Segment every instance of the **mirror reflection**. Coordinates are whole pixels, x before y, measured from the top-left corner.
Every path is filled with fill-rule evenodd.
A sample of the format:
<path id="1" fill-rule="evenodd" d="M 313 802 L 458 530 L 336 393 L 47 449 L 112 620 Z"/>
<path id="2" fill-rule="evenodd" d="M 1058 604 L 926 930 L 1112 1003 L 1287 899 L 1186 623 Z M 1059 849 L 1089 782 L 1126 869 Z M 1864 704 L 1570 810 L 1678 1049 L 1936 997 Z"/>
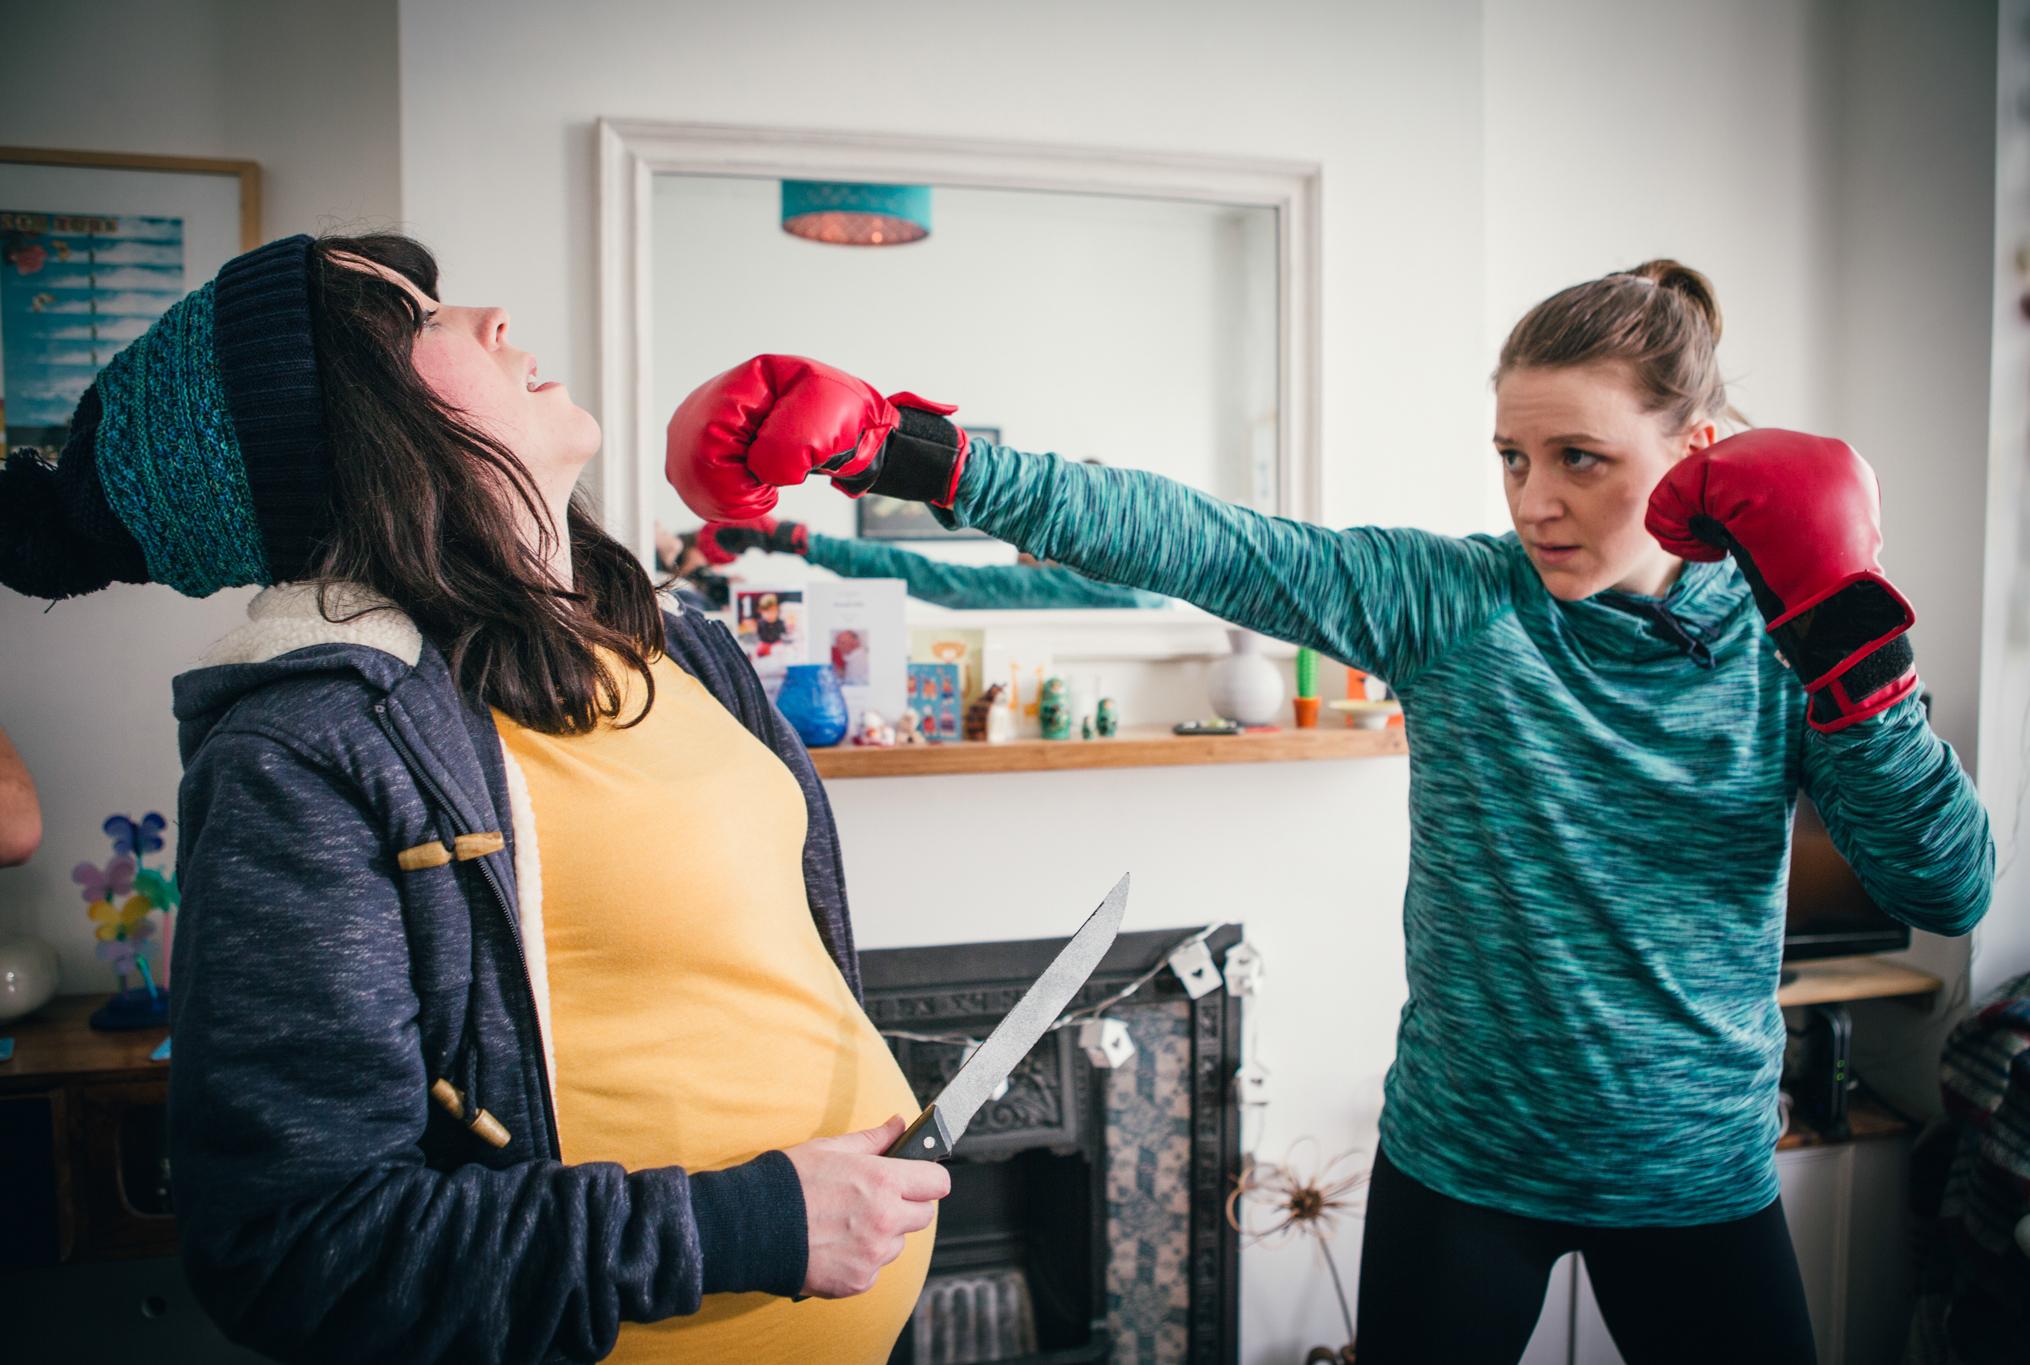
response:
<path id="1" fill-rule="evenodd" d="M 655 177 L 651 233 L 653 404 L 667 414 L 702 380 L 755 353 L 814 355 L 878 384 L 910 384 L 926 399 L 964 395 L 967 406 L 953 417 L 975 438 L 1097 462 L 1150 469 L 1261 511 L 1278 512 L 1277 211 L 1262 207 L 1140 197 L 954 186 L 910 187 L 878 206 L 880 244 L 810 240 L 855 230 L 824 196 L 881 188 L 813 185 L 755 177 L 665 174 Z M 960 609 L 1161 608 L 1168 599 L 1087 579 L 976 534 L 944 531 L 920 506 L 872 497 L 846 502 L 818 480 L 784 491 L 773 526 L 701 527 L 668 487 L 657 483 L 657 561 L 713 595 L 743 577 L 788 584 L 824 576 L 902 578 L 915 599 Z"/>

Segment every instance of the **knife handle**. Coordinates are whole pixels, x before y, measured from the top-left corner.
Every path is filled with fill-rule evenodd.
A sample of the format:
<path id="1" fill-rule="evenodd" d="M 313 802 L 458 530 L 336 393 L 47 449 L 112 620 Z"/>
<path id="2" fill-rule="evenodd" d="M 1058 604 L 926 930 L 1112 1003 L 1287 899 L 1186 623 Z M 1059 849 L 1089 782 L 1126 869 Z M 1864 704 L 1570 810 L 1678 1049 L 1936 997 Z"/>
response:
<path id="1" fill-rule="evenodd" d="M 926 1108 L 883 1155 L 893 1159 L 943 1161 L 951 1155 L 952 1139 L 935 1103 Z"/>

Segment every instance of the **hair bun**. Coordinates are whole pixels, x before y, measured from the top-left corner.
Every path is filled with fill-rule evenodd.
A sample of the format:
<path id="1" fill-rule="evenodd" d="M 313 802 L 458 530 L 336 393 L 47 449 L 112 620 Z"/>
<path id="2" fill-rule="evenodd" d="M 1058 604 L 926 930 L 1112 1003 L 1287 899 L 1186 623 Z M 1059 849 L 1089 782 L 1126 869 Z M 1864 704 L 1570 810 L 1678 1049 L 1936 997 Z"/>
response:
<path id="1" fill-rule="evenodd" d="M 1670 258 L 1657 258 L 1616 274 L 1644 279 L 1683 298 L 1707 320 L 1715 344 L 1719 341 L 1722 331 L 1722 314 L 1713 285 L 1704 274 Z"/>

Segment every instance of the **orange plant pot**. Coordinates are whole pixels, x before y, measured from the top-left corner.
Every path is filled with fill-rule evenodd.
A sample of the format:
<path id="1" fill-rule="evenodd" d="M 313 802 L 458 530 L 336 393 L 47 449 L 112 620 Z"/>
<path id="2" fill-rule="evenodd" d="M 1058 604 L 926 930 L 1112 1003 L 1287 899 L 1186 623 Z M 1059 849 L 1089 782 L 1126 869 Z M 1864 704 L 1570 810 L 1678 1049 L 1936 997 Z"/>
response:
<path id="1" fill-rule="evenodd" d="M 1316 727 L 1321 703 L 1318 697 L 1297 697 L 1292 699 L 1295 728 L 1307 729 Z"/>

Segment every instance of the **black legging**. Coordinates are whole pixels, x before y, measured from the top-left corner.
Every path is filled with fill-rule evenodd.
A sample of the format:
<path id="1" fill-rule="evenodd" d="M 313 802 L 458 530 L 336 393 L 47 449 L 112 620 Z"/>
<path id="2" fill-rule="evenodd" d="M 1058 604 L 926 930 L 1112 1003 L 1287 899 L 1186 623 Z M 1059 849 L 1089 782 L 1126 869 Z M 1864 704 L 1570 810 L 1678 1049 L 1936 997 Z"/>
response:
<path id="1" fill-rule="evenodd" d="M 1574 1250 L 1583 1254 L 1602 1316 L 1628 1365 L 1753 1361 L 1776 1365 L 1815 1365 L 1816 1355 L 1803 1289 L 1780 1201 L 1737 1221 L 1686 1227 L 1604 1229 L 1521 1217 L 1451 1199 L 1412 1180 L 1378 1152 L 1369 1193 L 1358 1292 L 1357 1354 L 1361 1365 L 1513 1365 L 1527 1345 L 1543 1307 L 1550 1271 L 1559 1257 Z"/>

